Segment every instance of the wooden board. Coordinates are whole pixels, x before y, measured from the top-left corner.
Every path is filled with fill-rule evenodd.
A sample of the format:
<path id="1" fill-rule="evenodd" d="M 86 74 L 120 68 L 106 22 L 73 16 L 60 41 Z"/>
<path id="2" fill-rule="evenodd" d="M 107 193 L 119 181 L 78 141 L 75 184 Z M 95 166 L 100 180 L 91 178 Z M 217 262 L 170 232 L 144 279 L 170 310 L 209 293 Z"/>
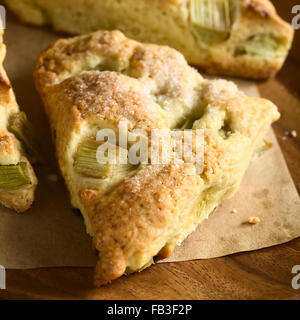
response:
<path id="1" fill-rule="evenodd" d="M 97 289 L 91 286 L 93 272 L 92 268 L 50 268 L 31 270 L 7 270 L 7 290 L 0 290 L 0 298 L 5 299 L 300 299 L 300 290 L 293 290 L 291 284 L 293 276 L 291 270 L 294 265 L 300 264 L 300 238 L 289 243 L 257 251 L 237 254 L 221 258 L 197 261 L 161 264 L 156 265 L 141 273 L 122 278 L 107 286 Z M 273 79 L 258 84 L 261 95 L 271 100 L 278 105 L 283 118 L 274 125 L 275 131 L 298 191 L 300 191 L 300 29 L 296 34 L 294 47 L 287 62 L 281 72 Z M 292 20 L 291 8 L 295 4 L 293 0 L 286 1 L 279 0 L 273 1 L 282 16 L 288 21 Z M 299 133 L 297 138 L 289 138 L 285 141 L 281 139 L 285 132 L 295 130 Z"/>

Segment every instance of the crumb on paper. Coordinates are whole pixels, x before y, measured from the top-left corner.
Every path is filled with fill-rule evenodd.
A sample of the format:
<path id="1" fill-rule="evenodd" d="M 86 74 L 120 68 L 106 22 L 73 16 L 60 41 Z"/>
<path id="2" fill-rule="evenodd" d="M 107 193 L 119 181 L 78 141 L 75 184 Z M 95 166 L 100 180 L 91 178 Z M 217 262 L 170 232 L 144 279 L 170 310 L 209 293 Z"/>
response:
<path id="1" fill-rule="evenodd" d="M 260 223 L 260 218 L 256 217 L 249 217 L 248 219 L 248 223 L 251 224 L 256 224 Z"/>
<path id="2" fill-rule="evenodd" d="M 48 176 L 48 180 L 52 182 L 57 182 L 58 180 L 58 175 L 54 174 L 49 174 Z"/>
<path id="3" fill-rule="evenodd" d="M 232 215 L 233 214 L 236 214 L 238 212 L 237 209 L 236 210 L 235 208 L 231 210 Z"/>
<path id="4" fill-rule="evenodd" d="M 291 137 L 296 138 L 297 136 L 297 131 L 295 130 L 290 131 L 292 132 L 286 131 L 284 132 L 284 136 L 283 136 L 280 138 L 284 141 L 287 140 L 287 137 Z"/>
<path id="5" fill-rule="evenodd" d="M 292 130 L 294 131 L 291 131 L 291 136 L 295 138 L 297 137 L 297 133 L 296 130 Z"/>

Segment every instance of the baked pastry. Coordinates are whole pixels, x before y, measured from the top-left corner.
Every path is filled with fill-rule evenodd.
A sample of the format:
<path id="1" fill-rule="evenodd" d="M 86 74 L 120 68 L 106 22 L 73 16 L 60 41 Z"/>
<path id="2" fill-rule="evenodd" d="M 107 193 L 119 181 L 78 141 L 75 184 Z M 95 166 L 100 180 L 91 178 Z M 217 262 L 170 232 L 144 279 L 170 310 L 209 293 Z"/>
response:
<path id="1" fill-rule="evenodd" d="M 273 75 L 281 68 L 290 48 L 293 37 L 293 28 L 278 16 L 273 6 L 269 0 L 129 0 L 54 0 L 50 1 L 38 0 L 6 0 L 7 5 L 24 21 L 37 25 L 52 25 L 54 29 L 72 34 L 84 34 L 102 29 L 107 30 L 119 30 L 129 37 L 143 42 L 169 45 L 184 54 L 189 63 L 198 66 L 206 72 L 251 78 L 267 78 Z"/>
<path id="2" fill-rule="evenodd" d="M 165 258 L 225 199 L 231 197 L 237 189 L 256 149 L 260 146 L 271 123 L 280 117 L 275 105 L 269 101 L 259 98 L 249 98 L 237 89 L 234 83 L 223 80 L 205 80 L 196 70 L 189 66 L 183 56 L 175 50 L 168 47 L 142 44 L 127 38 L 119 31 L 99 32 L 56 41 L 40 55 L 34 74 L 35 84 L 42 98 L 46 112 L 49 117 L 60 169 L 70 192 L 72 205 L 81 211 L 99 257 L 95 272 L 95 285 L 102 285 L 126 273 L 141 270 L 152 263 L 154 258 Z M 192 170 L 196 164 L 187 161 L 142 165 L 127 164 L 101 165 L 96 160 L 96 137 L 99 129 L 109 128 L 118 133 L 121 120 L 126 122 L 129 133 L 136 129 L 143 130 L 150 138 L 150 133 L 157 129 L 164 129 L 170 132 L 177 132 L 181 128 L 204 130 L 204 168 L 201 174 Z"/>
<path id="3" fill-rule="evenodd" d="M 25 154 L 25 149 L 30 155 L 35 156 L 35 152 L 34 145 L 31 139 L 33 136 L 33 130 L 24 113 L 20 111 L 8 78 L 2 64 L 6 54 L 6 48 L 3 42 L 3 31 L 0 31 L 0 202 L 1 204 L 18 212 L 22 212 L 28 209 L 31 205 L 34 199 L 34 192 L 37 184 L 37 180 L 32 167 Z"/>

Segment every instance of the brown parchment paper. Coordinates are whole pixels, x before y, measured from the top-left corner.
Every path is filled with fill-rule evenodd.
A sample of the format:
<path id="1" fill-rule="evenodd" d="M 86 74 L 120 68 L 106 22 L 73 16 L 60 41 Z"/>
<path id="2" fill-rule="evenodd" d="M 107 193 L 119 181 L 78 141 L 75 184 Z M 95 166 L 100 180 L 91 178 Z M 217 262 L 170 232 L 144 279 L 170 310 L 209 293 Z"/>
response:
<path id="1" fill-rule="evenodd" d="M 82 218 L 71 210 L 67 191 L 61 178 L 56 182 L 49 180 L 49 175 L 58 173 L 47 122 L 38 96 L 34 89 L 32 78 L 32 73 L 38 53 L 47 46 L 49 42 L 61 36 L 50 31 L 22 25 L 9 16 L 8 17 L 5 39 L 8 49 L 5 65 L 21 107 L 36 127 L 47 162 L 36 169 L 39 180 L 35 203 L 27 213 L 17 214 L 0 206 L 0 264 L 8 268 L 26 268 L 72 266 L 93 266 L 96 260 L 91 247 L 91 239 L 86 233 Z M 269 131 L 269 138 L 274 144 L 273 148 L 251 164 L 246 174 L 241 187 L 235 197 L 223 204 L 189 236 L 167 261 L 182 261 L 196 259 L 217 257 L 243 251 L 253 250 L 286 242 L 300 236 L 300 203 L 299 198 L 273 132 Z M 258 95 L 255 84 L 239 80 L 238 86 L 249 95 Z M 262 222 L 251 227 L 247 222 L 249 216 L 258 216 Z M 237 213 L 230 213 L 235 208 Z"/>

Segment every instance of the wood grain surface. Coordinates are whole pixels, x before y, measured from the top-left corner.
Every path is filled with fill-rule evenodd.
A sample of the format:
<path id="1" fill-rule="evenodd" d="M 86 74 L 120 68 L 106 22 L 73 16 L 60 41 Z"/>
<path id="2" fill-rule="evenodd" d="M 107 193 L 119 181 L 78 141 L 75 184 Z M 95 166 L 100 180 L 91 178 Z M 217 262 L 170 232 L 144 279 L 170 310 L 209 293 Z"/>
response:
<path id="1" fill-rule="evenodd" d="M 300 290 L 293 290 L 291 285 L 292 277 L 291 270 L 294 265 L 300 265 L 300 238 L 289 243 L 257 251 L 237 254 L 221 258 L 187 262 L 171 263 L 155 265 L 141 273 L 131 275 L 120 279 L 107 286 L 97 289 L 91 286 L 93 272 L 92 268 L 49 268 L 30 270 L 7 270 L 7 290 L 0 290 L 0 299 L 300 299 Z M 300 30 L 297 31 L 293 49 L 284 67 L 275 78 L 258 84 L 261 95 L 273 101 L 279 107 L 282 117 L 274 126 L 275 131 L 292 176 L 298 191 L 300 190 Z M 291 8 L 296 2 L 291 0 L 287 1 L 278 0 L 273 1 L 281 15 L 288 21 L 292 20 Z M 281 140 L 286 131 L 290 132 L 295 129 L 298 133 L 297 138 L 289 137 L 285 140 Z"/>

